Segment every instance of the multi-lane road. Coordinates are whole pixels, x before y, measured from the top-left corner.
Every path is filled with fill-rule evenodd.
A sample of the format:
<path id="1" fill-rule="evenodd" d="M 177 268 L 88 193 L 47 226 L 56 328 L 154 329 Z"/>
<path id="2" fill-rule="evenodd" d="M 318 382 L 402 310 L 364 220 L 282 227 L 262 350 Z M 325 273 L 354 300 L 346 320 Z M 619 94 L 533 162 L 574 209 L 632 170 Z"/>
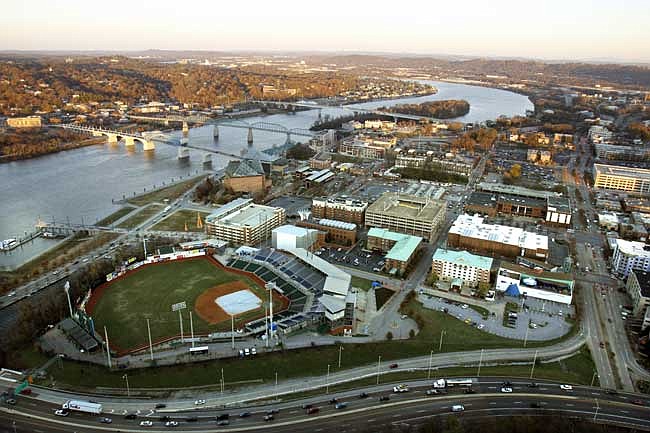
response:
<path id="1" fill-rule="evenodd" d="M 484 377 L 474 379 L 473 394 L 465 394 L 465 388 L 449 388 L 446 393 L 430 396 L 425 393 L 431 388 L 431 381 L 418 381 L 409 383 L 409 392 L 397 394 L 392 392 L 393 384 L 368 387 L 360 390 L 304 398 L 299 400 L 245 407 L 215 408 L 200 405 L 183 412 L 164 409 L 139 414 L 135 420 L 124 419 L 124 412 L 101 414 L 112 419 L 111 425 L 99 423 L 100 415 L 73 413 L 66 417 L 55 416 L 54 411 L 58 406 L 41 403 L 28 397 L 20 397 L 17 406 L 0 406 L 0 432 L 28 432 L 32 433 L 59 432 L 158 432 L 171 430 L 160 417 L 166 416 L 180 424 L 172 430 L 179 431 L 250 431 L 261 430 L 275 432 L 323 432 L 336 431 L 340 433 L 363 431 L 374 428 L 378 431 L 392 424 L 405 424 L 416 426 L 425 423 L 435 416 L 483 416 L 532 414 L 537 415 L 564 414 L 571 416 L 629 425 L 644 430 L 650 430 L 650 397 L 627 393 L 619 393 L 598 388 L 575 386 L 570 390 L 562 390 L 559 383 L 538 382 L 534 388 L 530 381 L 513 378 Z M 229 414 L 229 426 L 216 426 L 216 415 Z M 461 414 L 451 412 L 451 405 L 462 404 L 465 409 Z M 344 408 L 338 408 L 329 401 L 333 398 L 348 405 Z M 273 421 L 263 421 L 269 410 L 276 410 Z M 501 392 L 506 380 L 510 382 L 511 393 Z M 151 427 L 139 427 L 142 420 L 152 421 Z M 306 406 L 318 408 L 318 413 L 309 414 Z M 380 396 L 389 396 L 388 401 L 379 401 Z M 369 395 L 365 398 L 358 397 L 362 391 Z M 244 412 L 249 413 L 248 417 L 239 417 Z M 196 417 L 195 421 L 187 421 L 191 417 Z"/>

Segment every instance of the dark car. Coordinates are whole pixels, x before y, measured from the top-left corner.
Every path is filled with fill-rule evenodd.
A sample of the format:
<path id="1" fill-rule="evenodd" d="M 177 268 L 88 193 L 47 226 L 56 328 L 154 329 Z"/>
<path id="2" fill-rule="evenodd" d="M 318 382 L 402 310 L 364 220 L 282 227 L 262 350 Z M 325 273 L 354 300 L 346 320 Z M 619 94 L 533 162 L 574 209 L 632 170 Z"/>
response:
<path id="1" fill-rule="evenodd" d="M 309 409 L 313 407 L 313 404 L 303 404 L 302 407 L 304 409 Z"/>
<path id="2" fill-rule="evenodd" d="M 470 387 L 469 387 L 464 390 L 465 395 L 466 394 L 475 394 L 477 391 Z"/>
<path id="3" fill-rule="evenodd" d="M 391 400 L 389 399 L 391 398 L 387 395 L 383 395 L 385 396 L 380 396 L 379 399 L 380 402 L 387 401 Z"/>
<path id="4" fill-rule="evenodd" d="M 267 415 L 269 415 L 278 414 L 279 413 L 279 409 L 276 409 L 275 408 L 267 410 Z"/>
<path id="5" fill-rule="evenodd" d="M 103 417 L 98 421 L 101 423 L 107 424 L 111 424 L 112 423 L 112 419 L 111 418 Z"/>
<path id="6" fill-rule="evenodd" d="M 249 412 L 243 412 L 239 414 L 239 417 L 242 418 L 250 417 L 251 415 L 251 413 Z"/>
<path id="7" fill-rule="evenodd" d="M 198 421 L 198 417 L 196 416 L 192 416 L 185 418 L 185 421 L 188 422 L 196 422 Z"/>
<path id="8" fill-rule="evenodd" d="M 171 417 L 167 415 L 163 415 L 165 416 L 162 416 L 158 419 L 162 422 L 165 422 L 171 420 Z"/>
<path id="9" fill-rule="evenodd" d="M 137 418 L 137 415 L 135 413 L 131 413 L 126 415 L 123 417 L 126 419 L 132 420 Z"/>
<path id="10" fill-rule="evenodd" d="M 392 363 L 394 364 L 390 364 L 389 367 L 391 369 L 393 369 L 398 368 L 398 364 L 396 363 Z"/>
<path id="11" fill-rule="evenodd" d="M 614 389 L 609 388 L 611 389 L 605 389 L 606 394 L 611 395 L 617 395 L 618 393 L 618 391 Z"/>
<path id="12" fill-rule="evenodd" d="M 267 421 L 272 421 L 274 419 L 274 415 L 270 414 L 264 416 L 264 421 L 269 422 Z"/>
<path id="13" fill-rule="evenodd" d="M 541 406 L 542 406 L 540 402 L 532 402 L 530 405 L 531 408 L 541 408 Z"/>
<path id="14" fill-rule="evenodd" d="M 216 422 L 217 426 L 225 426 L 229 425 L 229 421 L 227 420 L 221 420 Z"/>
<path id="15" fill-rule="evenodd" d="M 333 398 L 329 400 L 329 404 L 335 404 L 339 401 L 335 398 Z"/>
<path id="16" fill-rule="evenodd" d="M 220 414 L 216 416 L 216 421 L 227 420 L 229 419 L 229 414 L 227 413 L 223 413 L 225 414 Z"/>
<path id="17" fill-rule="evenodd" d="M 155 405 L 155 409 L 159 409 L 166 408 L 166 404 L 159 403 Z"/>
<path id="18" fill-rule="evenodd" d="M 537 383 L 533 382 L 532 382 L 527 386 L 530 388 L 537 388 L 540 386 Z"/>
<path id="19" fill-rule="evenodd" d="M 16 405 L 16 400 L 12 398 L 10 398 L 5 400 L 5 403 L 9 405 Z"/>
<path id="20" fill-rule="evenodd" d="M 643 401 L 639 399 L 635 399 L 634 401 L 633 399 L 631 403 L 635 405 L 644 406 L 644 402 Z"/>
<path id="21" fill-rule="evenodd" d="M 314 414 L 319 412 L 319 408 L 317 407 L 313 407 L 309 409 L 308 408 L 307 414 Z"/>
<path id="22" fill-rule="evenodd" d="M 359 396 L 360 399 L 368 398 L 369 396 L 366 392 L 362 392 Z"/>

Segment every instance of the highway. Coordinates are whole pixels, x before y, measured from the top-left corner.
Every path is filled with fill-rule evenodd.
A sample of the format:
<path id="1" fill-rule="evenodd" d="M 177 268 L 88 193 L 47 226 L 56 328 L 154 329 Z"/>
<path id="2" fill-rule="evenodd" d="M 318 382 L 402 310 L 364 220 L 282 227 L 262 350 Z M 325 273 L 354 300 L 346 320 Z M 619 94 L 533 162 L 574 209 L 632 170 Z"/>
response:
<path id="1" fill-rule="evenodd" d="M 169 431 L 160 417 L 167 416 L 180 423 L 173 431 L 249 431 L 262 430 L 276 432 L 352 432 L 374 427 L 378 429 L 393 424 L 421 425 L 435 415 L 451 415 L 451 405 L 461 404 L 466 408 L 462 416 L 512 415 L 516 414 L 555 415 L 561 412 L 567 415 L 631 425 L 643 430 L 650 430 L 650 397 L 627 393 L 618 393 L 597 388 L 576 386 L 571 390 L 562 390 L 559 383 L 541 381 L 533 388 L 530 381 L 510 378 L 512 393 L 505 393 L 501 391 L 505 379 L 493 377 L 475 378 L 472 394 L 465 394 L 465 388 L 449 388 L 447 393 L 427 397 L 426 390 L 430 389 L 431 381 L 422 380 L 409 383 L 409 392 L 397 394 L 392 392 L 392 384 L 372 386 L 359 390 L 319 395 L 298 400 L 255 406 L 224 409 L 206 409 L 202 406 L 192 406 L 192 412 L 164 411 L 148 411 L 134 420 L 126 420 L 123 413 L 102 415 L 112 418 L 112 425 L 100 424 L 98 415 L 72 413 L 67 417 L 57 417 L 52 413 L 58 406 L 40 403 L 28 397 L 20 396 L 17 406 L 0 406 L 0 432 L 11 432 L 16 421 L 16 432 L 134 432 L 145 431 L 154 432 Z M 229 426 L 216 426 L 215 416 L 229 413 Z M 340 402 L 348 403 L 346 408 L 338 409 L 329 400 L 334 397 Z M 262 419 L 271 409 L 276 410 L 273 421 L 266 422 Z M 318 413 L 309 415 L 303 405 L 310 405 L 319 409 Z M 139 427 L 141 420 L 152 420 L 153 427 Z M 379 396 L 389 396 L 389 401 L 379 402 Z M 361 391 L 368 393 L 368 398 L 358 398 Z M 248 411 L 250 416 L 243 418 L 238 415 Z M 186 420 L 191 416 L 198 418 L 193 423 Z"/>

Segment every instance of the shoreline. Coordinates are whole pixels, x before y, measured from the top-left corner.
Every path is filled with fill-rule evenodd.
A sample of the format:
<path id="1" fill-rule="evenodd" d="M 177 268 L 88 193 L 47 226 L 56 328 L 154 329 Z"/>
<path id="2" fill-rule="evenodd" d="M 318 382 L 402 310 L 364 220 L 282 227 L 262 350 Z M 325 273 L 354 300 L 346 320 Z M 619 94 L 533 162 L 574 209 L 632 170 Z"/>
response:
<path id="1" fill-rule="evenodd" d="M 27 156 L 5 155 L 0 156 L 0 164 L 28 160 L 62 152 L 100 144 L 104 144 L 104 137 L 91 137 L 79 142 L 68 143 L 57 149 Z"/>

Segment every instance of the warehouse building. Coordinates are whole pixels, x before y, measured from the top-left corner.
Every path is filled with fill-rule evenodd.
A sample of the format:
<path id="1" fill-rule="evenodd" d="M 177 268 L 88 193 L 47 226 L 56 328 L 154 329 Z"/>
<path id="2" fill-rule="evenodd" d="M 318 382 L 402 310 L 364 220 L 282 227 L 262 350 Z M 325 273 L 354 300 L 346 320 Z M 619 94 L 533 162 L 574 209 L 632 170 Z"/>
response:
<path id="1" fill-rule="evenodd" d="M 230 242 L 237 245 L 256 245 L 271 237 L 272 230 L 285 223 L 285 209 L 278 207 L 272 207 L 254 204 L 252 199 L 238 198 L 219 208 L 206 217 L 206 230 L 208 234 L 218 239 Z"/>
<path id="2" fill-rule="evenodd" d="M 446 202 L 413 195 L 387 192 L 382 195 L 378 200 L 368 207 L 365 220 L 366 226 L 371 227 L 384 228 L 392 231 L 421 237 L 428 241 L 435 239 L 437 232 L 445 220 Z"/>

